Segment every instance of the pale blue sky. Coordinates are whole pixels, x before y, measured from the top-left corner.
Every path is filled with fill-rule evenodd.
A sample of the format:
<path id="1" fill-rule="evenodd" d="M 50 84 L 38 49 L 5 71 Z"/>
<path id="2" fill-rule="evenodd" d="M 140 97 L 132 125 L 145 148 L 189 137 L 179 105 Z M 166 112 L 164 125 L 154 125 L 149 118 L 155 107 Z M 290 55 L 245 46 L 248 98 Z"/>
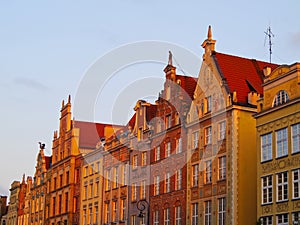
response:
<path id="1" fill-rule="evenodd" d="M 180 45 L 190 50 L 201 57 L 202 53 L 201 43 L 206 38 L 208 25 L 212 24 L 213 36 L 217 41 L 216 50 L 220 52 L 268 61 L 268 47 L 264 45 L 264 32 L 270 24 L 275 35 L 273 49 L 273 62 L 283 64 L 290 64 L 300 60 L 300 27 L 299 10 L 300 4 L 298 0 L 282 1 L 267 0 L 241 1 L 160 1 L 156 0 L 148 1 L 143 0 L 79 1 L 69 0 L 33 1 L 0 0 L 0 105 L 0 121 L 1 125 L 0 136 L 0 194 L 7 194 L 12 180 L 21 180 L 23 172 L 27 175 L 33 175 L 38 151 L 38 140 L 46 143 L 48 155 L 51 151 L 51 143 L 54 130 L 58 129 L 59 112 L 62 100 L 70 94 L 74 97 L 78 86 L 85 72 L 94 61 L 111 50 L 121 45 L 137 41 L 150 40 L 166 41 Z M 147 64 L 143 70 L 139 67 L 122 73 L 128 80 L 143 76 L 154 75 L 163 78 L 163 64 Z M 109 122 L 107 116 L 98 114 L 97 121 Z"/>

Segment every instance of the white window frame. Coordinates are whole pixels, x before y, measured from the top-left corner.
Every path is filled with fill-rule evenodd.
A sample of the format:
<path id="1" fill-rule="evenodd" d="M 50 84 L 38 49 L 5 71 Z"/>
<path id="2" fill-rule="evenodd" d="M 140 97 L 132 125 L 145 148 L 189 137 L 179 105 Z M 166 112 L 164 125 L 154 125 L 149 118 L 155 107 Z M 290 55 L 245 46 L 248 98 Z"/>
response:
<path id="1" fill-rule="evenodd" d="M 196 164 L 192 165 L 192 187 L 195 187 L 199 185 L 199 164 Z"/>
<path id="2" fill-rule="evenodd" d="M 182 152 L 182 138 L 181 137 L 177 139 L 176 142 L 176 152 L 177 154 Z"/>
<path id="3" fill-rule="evenodd" d="M 206 161 L 205 162 L 205 180 L 204 180 L 206 184 L 209 183 L 213 182 L 212 181 L 212 160 L 208 160 Z"/>
<path id="4" fill-rule="evenodd" d="M 219 198 L 218 201 L 218 225 L 225 225 L 226 221 L 226 199 L 224 198 Z"/>
<path id="5" fill-rule="evenodd" d="M 140 197 L 141 199 L 145 199 L 146 197 L 146 180 L 142 180 L 141 182 L 140 193 Z"/>
<path id="6" fill-rule="evenodd" d="M 221 121 L 218 126 L 219 130 L 218 135 L 218 139 L 220 140 L 224 140 L 226 137 L 226 121 Z"/>
<path id="7" fill-rule="evenodd" d="M 154 219 L 153 223 L 154 221 L 154 225 L 159 225 L 159 210 L 155 210 L 154 212 L 153 221 Z"/>
<path id="8" fill-rule="evenodd" d="M 296 123 L 298 124 L 295 124 L 291 126 L 292 134 L 292 153 L 296 153 L 300 152 L 300 123 Z"/>
<path id="9" fill-rule="evenodd" d="M 136 169 L 138 165 L 138 155 L 136 154 L 137 155 L 133 155 L 132 160 L 132 169 Z"/>
<path id="10" fill-rule="evenodd" d="M 262 216 L 260 220 L 262 225 L 273 225 L 273 216 Z"/>
<path id="11" fill-rule="evenodd" d="M 147 151 L 143 151 L 142 154 L 142 166 L 146 166 L 147 164 Z"/>
<path id="12" fill-rule="evenodd" d="M 268 133 L 268 134 L 261 135 L 261 162 L 266 162 L 264 161 L 272 160 L 273 156 L 272 149 L 272 133 Z"/>
<path id="13" fill-rule="evenodd" d="M 209 126 L 204 129 L 205 137 L 205 145 L 209 145 L 212 144 L 212 126 Z"/>
<path id="14" fill-rule="evenodd" d="M 277 215 L 276 218 L 277 222 L 276 220 L 277 223 L 275 224 L 280 225 L 289 225 L 288 222 L 288 214 L 279 214 L 281 215 Z"/>
<path id="15" fill-rule="evenodd" d="M 161 160 L 160 159 L 160 146 L 157 146 L 155 149 L 155 161 Z"/>
<path id="16" fill-rule="evenodd" d="M 292 191 L 293 199 L 299 199 L 300 197 L 300 169 L 296 169 L 292 171 Z"/>
<path id="17" fill-rule="evenodd" d="M 179 169 L 177 170 L 175 176 L 176 174 L 176 187 L 175 185 L 176 189 L 177 190 L 181 190 L 182 188 L 182 169 Z"/>
<path id="18" fill-rule="evenodd" d="M 288 172 L 286 171 L 284 172 L 283 172 L 276 174 L 276 188 L 277 198 L 277 202 L 284 201 L 288 200 Z M 280 192 L 282 193 L 280 197 Z"/>
<path id="19" fill-rule="evenodd" d="M 191 218 L 192 222 L 191 220 L 191 225 L 198 225 L 198 217 L 199 213 L 198 210 L 199 206 L 198 203 L 192 203 L 192 214 Z"/>
<path id="20" fill-rule="evenodd" d="M 165 146 L 165 156 L 166 158 L 170 156 L 171 154 L 171 142 L 170 141 L 166 143 Z"/>
<path id="21" fill-rule="evenodd" d="M 207 200 L 209 201 L 205 201 L 204 204 L 204 225 L 211 225 L 211 217 L 212 213 L 211 209 L 212 211 L 211 206 L 211 200 Z"/>
<path id="22" fill-rule="evenodd" d="M 155 179 L 154 182 L 154 195 L 159 195 L 160 193 L 160 176 L 158 175 L 156 175 L 154 179 Z"/>
<path id="23" fill-rule="evenodd" d="M 170 191 L 171 182 L 170 179 L 171 179 L 170 176 L 170 172 L 167 172 L 165 176 L 165 193 L 171 192 Z"/>
<path id="24" fill-rule="evenodd" d="M 220 156 L 218 159 L 218 178 L 219 180 L 223 180 L 226 179 L 226 156 Z"/>
<path id="25" fill-rule="evenodd" d="M 164 208 L 164 225 L 170 225 L 170 208 L 166 208 L 165 210 Z"/>
<path id="26" fill-rule="evenodd" d="M 277 130 L 276 133 L 276 156 L 277 158 L 285 156 L 289 155 L 288 154 L 288 132 L 287 128 L 282 128 L 284 129 Z"/>
<path id="27" fill-rule="evenodd" d="M 192 144 L 193 148 L 194 149 L 198 148 L 199 144 L 199 131 L 194 131 L 192 134 L 192 140 L 193 146 Z"/>
<path id="28" fill-rule="evenodd" d="M 176 206 L 175 209 L 175 225 L 181 225 L 181 206 Z"/>
<path id="29" fill-rule="evenodd" d="M 273 177 L 272 175 L 268 175 L 261 178 L 262 196 L 262 204 L 269 204 L 273 202 Z M 264 198 L 264 197 L 266 194 L 266 202 Z"/>

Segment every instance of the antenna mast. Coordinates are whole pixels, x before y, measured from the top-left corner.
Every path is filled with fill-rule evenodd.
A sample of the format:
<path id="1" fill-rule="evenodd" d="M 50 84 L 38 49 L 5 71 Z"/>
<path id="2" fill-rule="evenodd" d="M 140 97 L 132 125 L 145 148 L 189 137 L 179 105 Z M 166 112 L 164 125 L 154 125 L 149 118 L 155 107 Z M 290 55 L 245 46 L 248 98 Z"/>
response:
<path id="1" fill-rule="evenodd" d="M 270 57 L 269 55 L 270 59 L 270 64 L 271 62 L 272 48 L 273 43 L 272 42 L 272 37 L 274 37 L 274 35 L 271 30 L 271 29 L 270 25 L 267 30 L 267 31 L 264 32 L 266 36 L 264 37 L 268 37 L 269 41 L 269 51 Z"/>

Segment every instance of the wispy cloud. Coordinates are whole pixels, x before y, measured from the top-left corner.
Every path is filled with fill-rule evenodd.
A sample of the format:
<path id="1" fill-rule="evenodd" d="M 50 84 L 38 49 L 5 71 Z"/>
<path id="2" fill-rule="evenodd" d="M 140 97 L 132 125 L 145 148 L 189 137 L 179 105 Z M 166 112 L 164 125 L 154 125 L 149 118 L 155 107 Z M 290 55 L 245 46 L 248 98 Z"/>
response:
<path id="1" fill-rule="evenodd" d="M 14 78 L 13 82 L 18 85 L 20 85 L 30 89 L 39 90 L 45 90 L 49 89 L 49 87 L 42 83 L 33 79 L 29 78 L 21 77 L 16 77 L 18 78 Z"/>

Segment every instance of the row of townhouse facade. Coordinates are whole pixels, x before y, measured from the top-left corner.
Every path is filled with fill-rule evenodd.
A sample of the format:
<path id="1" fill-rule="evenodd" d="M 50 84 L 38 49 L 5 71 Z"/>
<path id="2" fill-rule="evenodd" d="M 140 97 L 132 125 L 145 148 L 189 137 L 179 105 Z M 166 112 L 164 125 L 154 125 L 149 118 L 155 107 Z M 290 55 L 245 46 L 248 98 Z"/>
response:
<path id="1" fill-rule="evenodd" d="M 66 104 L 62 102 L 59 130 L 54 132 L 52 147 L 52 156 L 44 156 L 45 145 L 41 143 L 34 177 L 12 185 L 7 224 L 32 225 L 80 224 L 84 225 L 99 224 L 111 225 L 116 224 L 124 225 L 151 224 L 177 225 L 276 224 L 281 225 L 298 224 L 300 216 L 300 162 L 299 158 L 300 146 L 300 65 L 296 63 L 292 65 L 280 65 L 229 55 L 215 51 L 215 41 L 212 36 L 212 31 L 210 26 L 206 39 L 202 44 L 204 51 L 202 64 L 197 78 L 177 74 L 170 52 L 168 63 L 164 70 L 166 79 L 163 88 L 154 104 L 139 99 L 134 108 L 134 114 L 125 126 L 72 120 L 70 96 Z"/>

